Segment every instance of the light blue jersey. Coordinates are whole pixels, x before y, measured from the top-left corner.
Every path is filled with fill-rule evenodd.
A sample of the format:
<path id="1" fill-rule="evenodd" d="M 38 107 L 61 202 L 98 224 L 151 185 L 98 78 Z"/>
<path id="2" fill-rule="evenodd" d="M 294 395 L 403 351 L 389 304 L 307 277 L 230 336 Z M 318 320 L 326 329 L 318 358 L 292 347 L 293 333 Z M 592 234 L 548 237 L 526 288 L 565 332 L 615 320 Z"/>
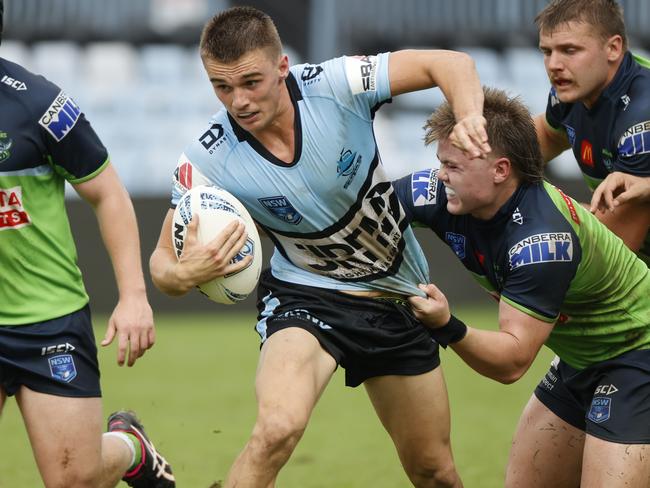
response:
<path id="1" fill-rule="evenodd" d="M 226 189 L 238 198 L 276 245 L 270 268 L 277 279 L 293 283 L 340 290 L 382 290 L 406 295 L 421 294 L 416 284 L 429 282 L 426 260 L 405 217 L 405 213 L 381 164 L 372 126 L 374 113 L 390 96 L 388 72 L 388 53 L 376 56 L 336 58 L 318 65 L 293 65 L 286 81 L 295 112 L 295 155 L 290 165 L 278 160 L 231 118 L 225 108 L 212 117 L 208 128 L 182 154 L 174 174 L 173 207 L 188 188 L 202 184 L 212 184 Z"/>

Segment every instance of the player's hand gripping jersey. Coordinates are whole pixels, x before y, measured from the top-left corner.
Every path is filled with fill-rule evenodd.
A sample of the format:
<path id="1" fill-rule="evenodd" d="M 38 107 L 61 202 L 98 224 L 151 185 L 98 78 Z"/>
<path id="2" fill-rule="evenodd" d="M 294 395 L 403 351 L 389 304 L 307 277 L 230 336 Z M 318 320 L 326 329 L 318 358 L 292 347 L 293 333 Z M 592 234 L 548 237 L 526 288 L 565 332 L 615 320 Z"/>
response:
<path id="1" fill-rule="evenodd" d="M 483 221 L 468 215 L 452 215 L 447 210 L 447 199 L 443 183 L 437 179 L 437 170 L 424 170 L 395 181 L 395 187 L 411 221 L 430 228 L 447 244 L 480 284 L 493 295 L 525 313 L 543 321 L 556 324 L 546 344 L 571 367 L 581 369 L 631 350 L 650 348 L 650 270 L 622 241 L 579 204 L 548 183 L 521 186 L 491 220 Z"/>
<path id="2" fill-rule="evenodd" d="M 315 65 L 295 65 L 286 81 L 295 112 L 295 153 L 290 165 L 278 160 L 230 117 L 224 108 L 213 117 L 208 128 L 181 156 L 174 175 L 173 207 L 187 189 L 200 184 L 214 184 L 231 192 L 245 205 L 253 218 L 272 239 L 276 247 L 271 263 L 274 276 L 284 281 L 326 288 L 356 290 L 379 289 L 402 294 L 422 294 L 415 285 L 428 280 L 428 268 L 391 183 L 383 172 L 372 128 L 374 111 L 390 97 L 388 74 L 388 54 L 361 58 L 343 57 Z"/>
<path id="3" fill-rule="evenodd" d="M 650 61 L 627 52 L 614 78 L 591 109 L 587 109 L 583 103 L 563 103 L 558 99 L 554 87 L 550 91 L 545 118 L 552 129 L 565 131 L 578 164 L 589 187 L 593 191 L 610 172 L 618 171 L 639 176 L 650 176 Z M 640 251 L 649 264 L 650 262 L 650 233 Z"/>
<path id="4" fill-rule="evenodd" d="M 55 85 L 15 64 L 0 58 L 0 174 L 0 295 L 2 302 L 0 309 L 0 325 L 14 325 L 38 322 L 61 316 L 81 308 L 89 301 L 76 262 L 76 252 L 69 226 L 64 203 L 64 182 L 79 183 L 91 179 L 108 164 L 107 152 L 75 102 Z"/>

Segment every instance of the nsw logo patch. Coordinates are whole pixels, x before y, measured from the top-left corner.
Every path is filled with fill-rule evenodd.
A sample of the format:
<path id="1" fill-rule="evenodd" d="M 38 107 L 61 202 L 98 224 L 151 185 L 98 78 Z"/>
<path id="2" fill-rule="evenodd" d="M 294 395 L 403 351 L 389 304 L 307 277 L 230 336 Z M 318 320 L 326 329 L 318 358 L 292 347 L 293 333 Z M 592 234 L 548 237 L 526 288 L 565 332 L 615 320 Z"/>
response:
<path id="1" fill-rule="evenodd" d="M 274 196 L 272 197 L 261 198 L 257 200 L 273 215 L 281 220 L 290 224 L 297 225 L 302 221 L 303 217 L 293 206 L 285 196 Z"/>
<path id="2" fill-rule="evenodd" d="M 68 383 L 72 381 L 77 375 L 77 373 L 73 357 L 69 353 L 48 358 L 48 361 L 52 377 L 57 380 Z"/>
<path id="3" fill-rule="evenodd" d="M 594 397 L 592 401 L 591 407 L 588 414 L 588 419 L 596 423 L 601 423 L 607 421 L 610 417 L 611 413 L 612 399 L 608 397 Z"/>
<path id="4" fill-rule="evenodd" d="M 448 231 L 445 235 L 445 239 L 453 251 L 461 260 L 465 258 L 466 255 L 465 246 L 466 239 L 464 235 L 453 233 Z"/>

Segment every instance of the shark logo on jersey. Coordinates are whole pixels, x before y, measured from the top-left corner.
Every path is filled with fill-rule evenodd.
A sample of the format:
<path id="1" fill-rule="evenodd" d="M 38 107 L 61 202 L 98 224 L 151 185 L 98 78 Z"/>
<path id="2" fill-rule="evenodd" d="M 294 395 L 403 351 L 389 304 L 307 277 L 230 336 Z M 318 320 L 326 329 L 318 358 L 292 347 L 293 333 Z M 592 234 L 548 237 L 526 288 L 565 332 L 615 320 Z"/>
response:
<path id="1" fill-rule="evenodd" d="M 71 98 L 61 91 L 39 120 L 39 124 L 47 130 L 59 143 L 75 125 L 81 115 L 81 111 Z"/>
<path id="2" fill-rule="evenodd" d="M 554 262 L 567 262 L 573 260 L 573 244 L 571 234 L 566 232 L 560 232 L 556 233 L 543 233 L 532 235 L 523 239 L 509 249 L 508 253 L 510 269 L 513 270 L 522 266 L 541 263 Z"/>
<path id="3" fill-rule="evenodd" d="M 356 175 L 362 160 L 362 156 L 348 149 L 343 148 L 341 151 L 339 159 L 337 162 L 337 171 L 338 177 L 344 176 L 348 177 L 344 186 L 346 190 Z"/>
<path id="4" fill-rule="evenodd" d="M 621 156 L 626 157 L 643 154 L 650 153 L 650 120 L 641 122 L 627 129 L 623 134 L 618 144 L 618 151 Z"/>
<path id="5" fill-rule="evenodd" d="M 219 142 L 224 135 L 224 130 L 222 125 L 214 123 L 210 127 L 210 128 L 199 137 L 199 141 L 203 147 L 207 150 L 209 154 L 212 154 L 216 148 L 220 146 L 223 141 Z"/>
<path id="6" fill-rule="evenodd" d="M 13 144 L 12 139 L 8 138 L 7 132 L 0 132 L 0 163 L 1 163 L 8 159 L 11 155 L 10 150 Z"/>
<path id="7" fill-rule="evenodd" d="M 412 174 L 411 181 L 411 186 L 413 205 L 418 207 L 437 203 L 438 169 L 429 169 L 427 170 L 419 171 Z"/>
<path id="8" fill-rule="evenodd" d="M 300 223 L 303 218 L 302 216 L 289 201 L 287 197 L 283 196 L 274 196 L 272 197 L 261 198 L 257 200 L 273 215 L 281 220 L 290 224 L 296 225 Z"/>
<path id="9" fill-rule="evenodd" d="M 575 129 L 568 125 L 564 124 L 564 125 L 569 142 L 572 147 L 575 143 L 575 137 L 576 139 Z"/>
<path id="10" fill-rule="evenodd" d="M 314 83 L 319 80 L 315 79 L 325 70 L 319 65 L 308 65 L 303 68 L 301 75 L 301 79 L 306 85 Z"/>
<path id="11" fill-rule="evenodd" d="M 63 354 L 65 355 L 60 355 L 49 358 L 48 361 L 52 377 L 60 381 L 68 383 L 72 381 L 77 376 L 77 372 L 73 357 L 69 354 Z"/>
<path id="12" fill-rule="evenodd" d="M 466 239 L 464 235 L 453 233 L 448 231 L 445 235 L 445 239 L 453 251 L 458 257 L 460 260 L 464 259 L 466 255 L 465 248 Z"/>
<path id="13" fill-rule="evenodd" d="M 608 397 L 594 397 L 592 401 L 591 407 L 588 413 L 588 419 L 596 423 L 601 423 L 606 421 L 610 418 L 611 414 L 612 399 Z"/>

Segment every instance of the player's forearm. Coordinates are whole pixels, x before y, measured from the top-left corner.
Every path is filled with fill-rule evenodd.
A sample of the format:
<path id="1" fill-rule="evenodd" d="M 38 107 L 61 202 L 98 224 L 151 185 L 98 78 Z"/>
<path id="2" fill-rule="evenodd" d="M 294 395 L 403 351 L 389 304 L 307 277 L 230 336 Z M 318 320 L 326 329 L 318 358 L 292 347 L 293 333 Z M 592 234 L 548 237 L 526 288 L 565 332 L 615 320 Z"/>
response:
<path id="1" fill-rule="evenodd" d="M 484 95 L 479 77 L 473 60 L 468 54 L 457 52 L 449 52 L 446 56 L 431 66 L 431 75 L 434 82 L 441 90 L 450 103 L 457 121 L 469 116 L 482 115 L 483 111 Z"/>
<path id="2" fill-rule="evenodd" d="M 157 247 L 152 254 L 149 263 L 150 273 L 154 284 L 159 290 L 168 295 L 173 296 L 181 296 L 187 293 L 194 285 L 179 275 L 178 262 L 173 254 L 173 250 Z"/>
<path id="3" fill-rule="evenodd" d="M 505 384 L 513 383 L 521 377 L 528 369 L 532 361 L 515 336 L 504 331 L 487 331 L 468 327 L 467 335 L 460 341 L 449 346 L 473 369 L 482 375 Z"/>
<path id="4" fill-rule="evenodd" d="M 112 194 L 100 200 L 94 207 L 98 221 L 102 238 L 112 263 L 120 298 L 139 296 L 146 296 L 146 288 L 142 270 L 139 237 L 135 213 L 129 198 L 125 191 Z M 114 217 L 119 215 L 119 219 Z"/>
<path id="5" fill-rule="evenodd" d="M 537 136 L 543 160 L 546 163 L 553 159 L 570 147 L 568 140 L 562 132 L 558 131 L 552 131 L 548 125 L 545 114 L 542 113 L 536 116 L 534 120 Z"/>

